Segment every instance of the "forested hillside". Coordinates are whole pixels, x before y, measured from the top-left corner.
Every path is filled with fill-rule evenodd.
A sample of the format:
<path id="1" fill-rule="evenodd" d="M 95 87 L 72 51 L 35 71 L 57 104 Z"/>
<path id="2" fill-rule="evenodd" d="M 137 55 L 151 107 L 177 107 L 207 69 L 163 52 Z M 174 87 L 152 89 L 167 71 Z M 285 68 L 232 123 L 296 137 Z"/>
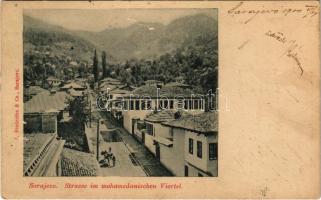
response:
<path id="1" fill-rule="evenodd" d="M 86 77 L 92 73 L 92 67 L 94 50 L 97 49 L 98 66 L 98 70 L 102 71 L 101 51 L 106 51 L 106 60 L 108 71 L 108 76 L 119 79 L 124 82 L 137 86 L 142 85 L 145 80 L 153 79 L 162 81 L 166 83 L 174 81 L 176 77 L 181 76 L 186 80 L 186 83 L 199 88 L 205 91 L 216 88 L 217 84 L 218 57 L 217 52 L 218 47 L 217 24 L 216 20 L 206 15 L 199 14 L 199 15 L 190 16 L 179 18 L 166 25 L 155 23 L 145 23 L 139 22 L 125 28 L 107 29 L 101 32 L 77 31 L 73 31 L 57 26 L 51 25 L 24 15 L 24 29 L 23 33 L 24 41 L 24 66 L 25 80 L 31 81 L 38 80 L 43 80 L 50 76 L 65 80 L 74 77 Z M 99 78 L 103 78 L 101 74 Z"/>

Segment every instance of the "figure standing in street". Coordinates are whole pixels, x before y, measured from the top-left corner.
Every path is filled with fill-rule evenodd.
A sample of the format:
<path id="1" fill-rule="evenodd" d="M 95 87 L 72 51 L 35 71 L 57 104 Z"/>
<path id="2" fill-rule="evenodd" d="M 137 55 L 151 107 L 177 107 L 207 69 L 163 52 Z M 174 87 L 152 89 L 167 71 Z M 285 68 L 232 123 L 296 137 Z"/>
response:
<path id="1" fill-rule="evenodd" d="M 111 149 L 111 147 L 109 147 L 106 157 L 107 159 L 108 166 L 110 166 L 110 161 L 112 158 L 112 154 L 113 156 Z"/>
<path id="2" fill-rule="evenodd" d="M 116 163 L 116 159 L 114 155 L 112 157 L 113 167 L 114 167 Z"/>

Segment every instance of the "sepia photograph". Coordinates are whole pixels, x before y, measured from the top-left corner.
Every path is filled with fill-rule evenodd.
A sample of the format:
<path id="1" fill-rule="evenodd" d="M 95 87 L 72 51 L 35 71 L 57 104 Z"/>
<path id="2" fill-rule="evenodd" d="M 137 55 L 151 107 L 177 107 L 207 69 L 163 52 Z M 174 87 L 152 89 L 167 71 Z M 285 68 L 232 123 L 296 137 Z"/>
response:
<path id="1" fill-rule="evenodd" d="M 210 8 L 171 8 L 164 9 L 110 9 L 98 10 L 74 9 L 66 10 L 44 9 L 23 9 L 23 175 L 39 177 L 74 176 L 78 177 L 95 176 L 106 177 L 110 176 L 137 177 L 218 177 L 219 148 L 218 117 L 218 62 L 218 9 Z"/>

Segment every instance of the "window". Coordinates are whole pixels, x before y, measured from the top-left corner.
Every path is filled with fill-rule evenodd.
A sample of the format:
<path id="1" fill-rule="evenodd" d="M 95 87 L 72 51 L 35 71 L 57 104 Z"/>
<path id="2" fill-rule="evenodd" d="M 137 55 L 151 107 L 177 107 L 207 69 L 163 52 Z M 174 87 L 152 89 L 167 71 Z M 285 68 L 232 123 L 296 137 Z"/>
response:
<path id="1" fill-rule="evenodd" d="M 134 110 L 134 101 L 132 99 L 130 102 L 130 110 Z"/>
<path id="2" fill-rule="evenodd" d="M 140 101 L 138 100 L 136 100 L 135 105 L 135 110 L 140 110 Z"/>
<path id="3" fill-rule="evenodd" d="M 184 109 L 187 110 L 188 108 L 188 100 L 185 100 L 184 103 Z"/>
<path id="4" fill-rule="evenodd" d="M 168 109 L 168 100 L 165 100 L 163 101 L 164 103 L 163 109 Z"/>
<path id="5" fill-rule="evenodd" d="M 209 143 L 209 160 L 217 160 L 217 143 Z"/>
<path id="6" fill-rule="evenodd" d="M 189 153 L 192 154 L 193 154 L 193 139 L 189 138 Z"/>
<path id="7" fill-rule="evenodd" d="M 198 103 L 199 101 L 198 100 L 194 100 L 194 108 L 195 110 L 199 109 Z"/>
<path id="8" fill-rule="evenodd" d="M 147 105 L 146 109 L 149 110 L 151 109 L 151 100 L 147 100 Z"/>
<path id="9" fill-rule="evenodd" d="M 146 125 L 146 133 L 153 136 L 154 132 L 153 134 L 154 131 L 153 130 L 153 125 L 152 125 L 148 123 Z"/>
<path id="10" fill-rule="evenodd" d="M 170 100 L 170 109 L 173 109 L 174 107 L 174 101 L 172 100 Z"/>
<path id="11" fill-rule="evenodd" d="M 128 110 L 128 101 L 126 99 L 124 102 L 123 100 L 124 110 Z"/>
<path id="12" fill-rule="evenodd" d="M 146 109 L 146 104 L 145 100 L 142 100 L 141 103 L 141 109 L 144 110 Z"/>
<path id="13" fill-rule="evenodd" d="M 202 158 L 202 142 L 198 141 L 197 142 L 197 157 Z"/>

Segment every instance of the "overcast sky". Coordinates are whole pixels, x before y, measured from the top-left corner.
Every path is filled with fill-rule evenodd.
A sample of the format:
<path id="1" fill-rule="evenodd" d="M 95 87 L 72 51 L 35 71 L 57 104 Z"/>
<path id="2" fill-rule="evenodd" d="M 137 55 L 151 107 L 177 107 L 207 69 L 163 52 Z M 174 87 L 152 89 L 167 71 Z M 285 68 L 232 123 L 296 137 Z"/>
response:
<path id="1" fill-rule="evenodd" d="M 24 14 L 34 18 L 39 19 L 48 23 L 61 26 L 68 29 L 77 30 L 100 31 L 109 28 L 121 27 L 125 27 L 137 22 L 156 22 L 161 23 L 166 25 L 175 19 L 185 16 L 198 14 L 203 13 L 217 19 L 217 9 L 129 9 L 112 9 L 108 10 L 25 10 Z"/>

